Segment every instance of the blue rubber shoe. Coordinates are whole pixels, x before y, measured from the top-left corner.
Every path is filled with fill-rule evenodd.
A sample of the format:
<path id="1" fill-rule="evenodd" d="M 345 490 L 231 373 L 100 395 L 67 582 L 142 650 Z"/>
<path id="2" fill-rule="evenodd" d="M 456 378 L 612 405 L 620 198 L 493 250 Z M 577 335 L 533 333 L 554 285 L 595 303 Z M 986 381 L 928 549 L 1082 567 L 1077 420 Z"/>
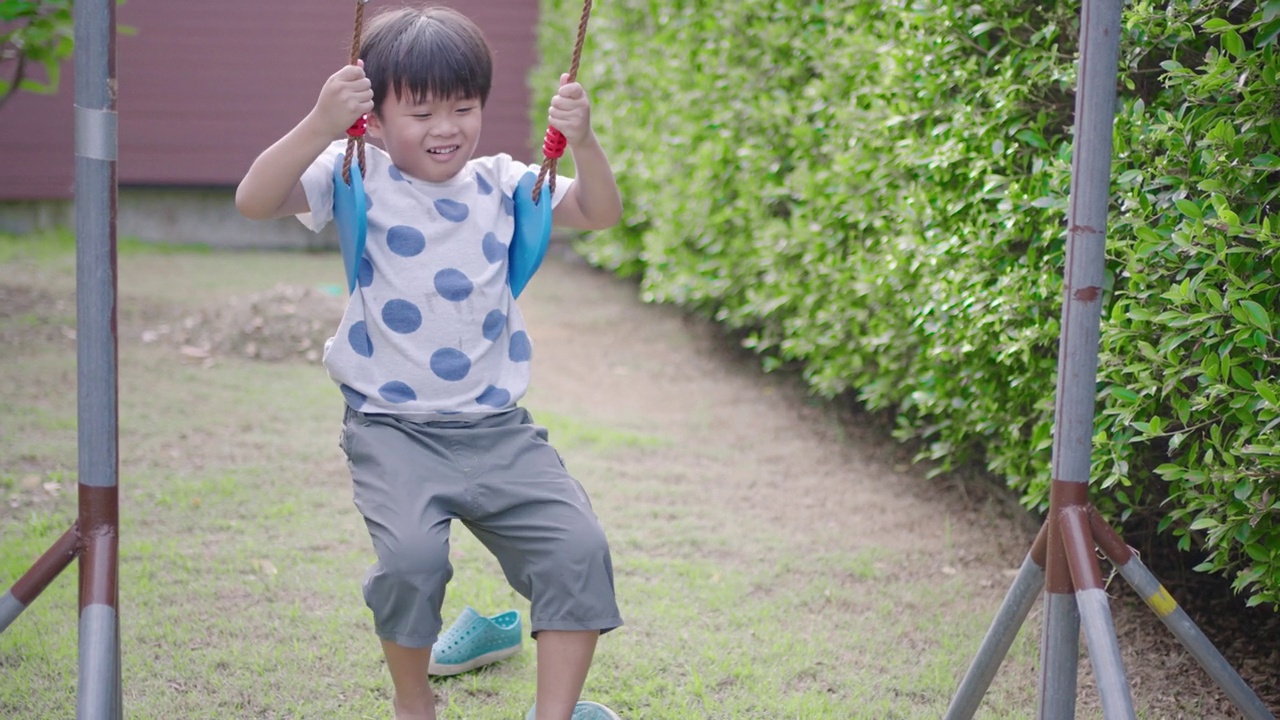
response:
<path id="1" fill-rule="evenodd" d="M 606 706 L 598 703 L 586 701 L 581 701 L 576 704 L 572 716 L 572 720 L 620 720 L 619 716 Z M 527 714 L 526 720 L 536 720 L 536 703 Z"/>
<path id="2" fill-rule="evenodd" d="M 523 632 L 519 611 L 511 610 L 489 617 L 481 616 L 470 607 L 466 607 L 452 626 L 441 635 L 433 646 L 428 671 L 430 675 L 443 676 L 460 674 L 518 654 L 522 648 Z"/>

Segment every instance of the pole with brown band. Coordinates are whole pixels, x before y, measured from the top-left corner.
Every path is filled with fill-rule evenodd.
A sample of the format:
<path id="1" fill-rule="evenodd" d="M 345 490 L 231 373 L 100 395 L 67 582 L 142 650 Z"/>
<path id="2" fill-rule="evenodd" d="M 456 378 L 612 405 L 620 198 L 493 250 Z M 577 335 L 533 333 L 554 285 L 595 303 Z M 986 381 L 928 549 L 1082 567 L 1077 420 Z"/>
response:
<path id="1" fill-rule="evenodd" d="M 78 519 L 0 599 L 0 632 L 7 628 L 72 561 L 79 557 L 79 660 L 76 720 L 121 720 L 123 714 L 118 606 L 118 449 L 117 236 L 117 171 L 118 141 L 116 103 L 116 0 L 85 0 L 74 2 L 75 202 L 77 289 Z"/>

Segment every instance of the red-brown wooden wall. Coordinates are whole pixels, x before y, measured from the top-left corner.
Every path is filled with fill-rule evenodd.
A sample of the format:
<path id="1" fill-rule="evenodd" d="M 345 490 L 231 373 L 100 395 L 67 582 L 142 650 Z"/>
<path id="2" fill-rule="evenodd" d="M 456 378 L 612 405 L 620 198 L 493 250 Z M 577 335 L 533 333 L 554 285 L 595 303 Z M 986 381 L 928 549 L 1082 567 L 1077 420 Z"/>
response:
<path id="1" fill-rule="evenodd" d="M 257 154 L 290 128 L 310 109 L 325 78 L 348 60 L 356 0 L 128 0 L 118 8 L 117 22 L 125 32 L 117 41 L 119 136 L 118 180 L 122 186 L 234 186 Z M 68 60 L 57 96 L 18 94 L 0 109 L 0 200 L 72 198 L 74 181 L 74 82 Z M 484 130 L 478 153 L 506 152 L 530 162 L 527 73 L 534 60 L 538 0 L 457 0 L 431 3 L 453 5 L 479 23 L 496 55 L 494 84 L 485 113 Z M 398 0 L 371 0 L 365 14 L 402 3 Z"/>

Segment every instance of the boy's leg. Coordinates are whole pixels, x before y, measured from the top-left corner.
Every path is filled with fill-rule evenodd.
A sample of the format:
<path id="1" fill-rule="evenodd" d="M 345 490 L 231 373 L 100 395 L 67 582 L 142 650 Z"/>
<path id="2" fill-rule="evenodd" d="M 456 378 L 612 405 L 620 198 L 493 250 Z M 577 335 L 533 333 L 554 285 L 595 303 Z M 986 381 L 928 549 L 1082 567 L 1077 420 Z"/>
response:
<path id="1" fill-rule="evenodd" d="M 537 637 L 537 677 L 536 720 L 566 720 L 571 717 L 575 705 L 579 700 L 590 666 L 599 635 L 599 631 L 562 631 L 542 630 Z"/>
<path id="2" fill-rule="evenodd" d="M 396 720 L 436 720 L 434 694 L 429 685 L 427 669 L 430 660 L 431 648 L 411 648 L 402 646 L 390 641 L 382 640 L 382 646 L 395 689 L 393 704 Z"/>
<path id="3" fill-rule="evenodd" d="M 531 601 L 530 622 L 537 641 L 538 684 L 535 714 L 537 720 L 569 720 L 582 692 L 599 635 L 623 624 L 616 605 L 611 558 L 605 533 L 582 486 L 571 476 L 547 438 L 545 429 L 533 425 L 526 411 L 518 410 L 485 422 L 473 436 L 475 457 L 482 459 L 476 482 L 477 505 L 462 521 L 496 557 L 513 589 Z"/>
<path id="4" fill-rule="evenodd" d="M 391 417 L 365 416 L 348 410 L 342 440 L 352 474 L 354 502 L 363 515 L 378 559 L 367 575 L 362 587 L 395 687 L 394 707 L 397 720 L 435 720 L 434 697 L 427 680 L 431 649 L 441 627 L 440 611 L 446 586 L 453 573 L 448 559 L 450 526 L 456 504 L 464 501 L 466 488 L 436 431 Z"/>

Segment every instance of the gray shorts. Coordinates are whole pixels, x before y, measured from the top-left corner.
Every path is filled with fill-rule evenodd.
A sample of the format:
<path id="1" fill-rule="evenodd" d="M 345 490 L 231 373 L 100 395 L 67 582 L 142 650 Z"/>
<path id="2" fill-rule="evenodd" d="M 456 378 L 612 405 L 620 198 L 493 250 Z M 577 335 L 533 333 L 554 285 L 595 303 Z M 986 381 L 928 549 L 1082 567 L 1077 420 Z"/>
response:
<path id="1" fill-rule="evenodd" d="M 604 532 L 581 485 L 569 474 L 543 428 L 535 425 L 528 411 L 519 408 L 474 420 L 415 422 L 388 415 L 364 414 L 347 408 L 340 443 L 352 472 L 355 504 L 364 517 L 378 558 L 363 582 L 364 597 L 373 614 L 378 637 L 406 647 L 432 646 L 442 627 L 441 611 L 446 586 L 453 574 L 449 551 L 451 521 L 458 518 L 495 555 L 512 587 L 531 602 L 530 627 L 535 636 L 540 630 L 610 630 L 623 624 L 615 600 L 611 559 Z"/>

